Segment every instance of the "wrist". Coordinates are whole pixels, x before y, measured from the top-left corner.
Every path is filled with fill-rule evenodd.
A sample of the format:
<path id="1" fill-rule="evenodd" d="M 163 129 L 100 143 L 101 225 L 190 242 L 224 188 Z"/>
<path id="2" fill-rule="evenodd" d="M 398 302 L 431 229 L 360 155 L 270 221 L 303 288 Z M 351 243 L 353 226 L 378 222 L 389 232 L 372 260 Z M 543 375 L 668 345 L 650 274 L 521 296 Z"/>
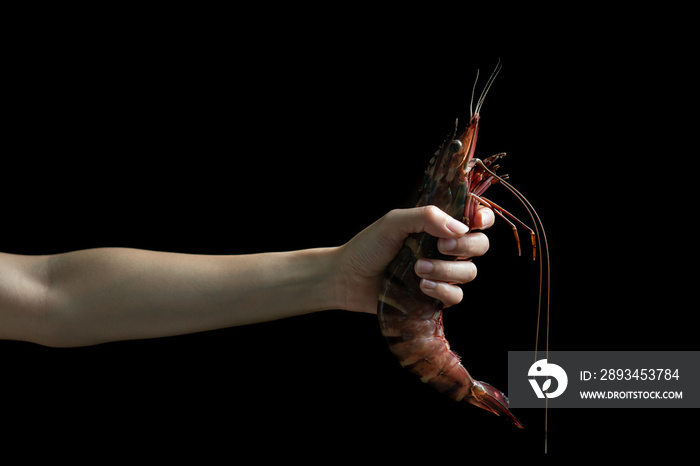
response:
<path id="1" fill-rule="evenodd" d="M 377 301 L 379 294 L 379 285 L 376 276 L 367 270 L 362 261 L 356 258 L 358 252 L 348 243 L 342 246 L 333 249 L 329 254 L 332 265 L 331 272 L 328 278 L 328 290 L 332 291 L 333 304 L 332 309 L 340 309 L 354 312 L 371 313 L 376 312 Z"/>
<path id="2" fill-rule="evenodd" d="M 329 247 L 327 248 L 318 248 L 296 251 L 292 252 L 293 276 L 292 280 L 300 285 L 299 293 L 306 312 L 311 312 L 342 308 L 342 289 L 339 285 L 338 272 L 338 247 Z"/>

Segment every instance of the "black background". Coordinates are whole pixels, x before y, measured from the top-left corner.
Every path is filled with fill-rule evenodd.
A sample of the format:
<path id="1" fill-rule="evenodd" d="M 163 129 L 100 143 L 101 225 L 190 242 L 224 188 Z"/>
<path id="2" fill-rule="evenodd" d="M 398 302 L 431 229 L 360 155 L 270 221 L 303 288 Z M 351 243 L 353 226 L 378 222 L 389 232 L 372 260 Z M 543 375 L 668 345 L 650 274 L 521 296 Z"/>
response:
<path id="1" fill-rule="evenodd" d="M 692 217 L 697 196 L 693 190 L 695 69 L 679 27 L 661 39 L 646 22 L 579 21 L 562 16 L 513 31 L 503 26 L 476 30 L 455 12 L 427 19 L 420 11 L 402 15 L 363 11 L 268 11 L 52 11 L 18 13 L 5 60 L 4 115 L 2 251 L 23 254 L 46 254 L 93 247 L 116 246 L 207 254 L 236 254 L 340 245 L 392 208 L 408 206 L 428 160 L 458 118 L 466 122 L 471 88 L 478 67 L 483 80 L 501 58 L 503 69 L 484 104 L 477 156 L 507 151 L 502 170 L 539 211 L 550 242 L 552 282 L 551 349 L 563 350 L 696 350 L 689 297 L 695 274 Z M 1 342 L 3 423 L 11 427 L 6 441 L 32 455 L 45 451 L 58 456 L 85 455 L 92 445 L 108 456 L 142 454 L 155 457 L 214 454 L 283 458 L 388 457 L 514 456 L 524 458 L 542 455 L 544 414 L 539 410 L 515 410 L 527 429 L 523 431 L 482 410 L 449 402 L 402 370 L 388 352 L 374 316 L 331 311 L 263 324 L 149 341 L 120 342 L 86 348 L 52 349 L 21 342 Z M 499 221 L 488 233 L 492 248 L 476 261 L 479 277 L 465 287 L 465 300 L 444 317 L 450 342 L 474 377 L 507 391 L 507 351 L 534 348 L 538 265 L 516 255 L 510 228 Z M 549 411 L 550 454 L 566 458 L 610 450 L 621 456 L 643 450 L 673 453 L 685 448 L 691 432 L 679 422 L 693 416 L 686 410 L 558 410 Z M 493 187 L 487 195 L 526 221 L 528 215 L 503 188 Z"/>

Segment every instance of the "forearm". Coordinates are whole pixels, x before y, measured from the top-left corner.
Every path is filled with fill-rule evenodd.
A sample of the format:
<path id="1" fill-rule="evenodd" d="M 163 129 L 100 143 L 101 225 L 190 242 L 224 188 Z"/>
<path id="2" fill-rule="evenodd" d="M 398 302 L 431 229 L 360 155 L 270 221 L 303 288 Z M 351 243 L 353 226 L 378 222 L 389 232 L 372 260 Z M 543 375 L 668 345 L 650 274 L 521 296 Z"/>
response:
<path id="1" fill-rule="evenodd" d="M 488 241 L 482 233 L 465 233 L 464 225 L 433 206 L 391 211 L 340 247 L 240 256 L 205 256 L 115 248 L 84 250 L 50 256 L 24 256 L 0 253 L 0 338 L 30 341 L 53 346 L 78 346 L 118 340 L 161 337 L 267 321 L 327 309 L 338 309 L 374 313 L 385 270 L 409 234 L 425 232 L 439 238 L 438 246 L 443 254 L 464 258 L 482 255 L 488 248 Z M 454 283 L 466 283 L 475 277 L 475 269 L 470 261 L 421 260 L 417 264 L 415 273 L 421 278 L 421 291 L 449 306 L 460 302 L 463 293 Z M 494 221 L 489 208 L 480 208 L 471 227 L 475 229 L 488 228 Z M 429 269 L 419 268 L 420 262 L 429 263 Z"/>
<path id="2" fill-rule="evenodd" d="M 47 257 L 46 273 L 48 281 L 44 331 L 43 339 L 49 344 L 60 346 L 77 346 L 119 340 L 159 337 L 189 333 L 271 320 L 332 308 L 336 302 L 332 275 L 335 252 L 333 248 L 236 256 L 214 256 L 179 254 L 128 249 L 111 248 L 79 251 Z"/>

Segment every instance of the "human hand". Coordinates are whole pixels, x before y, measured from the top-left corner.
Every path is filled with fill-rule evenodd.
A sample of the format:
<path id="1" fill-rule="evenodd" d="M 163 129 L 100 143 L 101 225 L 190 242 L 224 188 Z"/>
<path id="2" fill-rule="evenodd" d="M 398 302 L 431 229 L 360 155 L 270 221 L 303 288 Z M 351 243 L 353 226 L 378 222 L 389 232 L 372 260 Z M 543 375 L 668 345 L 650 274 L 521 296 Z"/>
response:
<path id="1" fill-rule="evenodd" d="M 338 291 L 343 309 L 361 312 L 375 313 L 385 269 L 400 249 L 407 236 L 412 233 L 426 232 L 438 238 L 438 248 L 441 253 L 464 259 L 483 255 L 489 248 L 488 238 L 483 233 L 467 232 L 468 228 L 435 206 L 427 206 L 409 209 L 393 210 L 362 231 L 347 243 L 339 248 Z M 446 308 L 459 303 L 463 296 L 461 288 L 455 284 L 468 283 L 476 277 L 476 266 L 468 260 L 451 261 L 421 259 L 416 264 L 415 271 L 421 279 L 420 287 L 425 294 L 441 300 Z M 490 208 L 482 206 L 477 210 L 471 230 L 482 230 L 494 224 L 494 214 Z"/>

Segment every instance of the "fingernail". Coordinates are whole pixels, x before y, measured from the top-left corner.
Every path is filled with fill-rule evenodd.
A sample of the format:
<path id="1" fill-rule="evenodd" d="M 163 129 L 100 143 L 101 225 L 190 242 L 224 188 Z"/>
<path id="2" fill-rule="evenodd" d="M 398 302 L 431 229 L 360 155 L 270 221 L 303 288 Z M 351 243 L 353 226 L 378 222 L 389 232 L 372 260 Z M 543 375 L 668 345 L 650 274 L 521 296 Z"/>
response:
<path id="1" fill-rule="evenodd" d="M 425 260 L 422 259 L 417 261 L 416 266 L 416 273 L 421 274 L 427 274 L 433 272 L 434 268 L 434 264 L 432 262 Z"/>
<path id="2" fill-rule="evenodd" d="M 457 244 L 457 240 L 455 239 L 440 239 L 438 242 L 438 248 L 440 251 L 447 252 L 456 249 Z"/>
<path id="3" fill-rule="evenodd" d="M 489 225 L 493 223 L 494 223 L 495 219 L 494 212 L 490 209 L 488 209 L 484 211 L 482 215 L 483 215 L 482 220 L 485 225 Z"/>
<path id="4" fill-rule="evenodd" d="M 421 284 L 422 287 L 426 289 L 430 289 L 431 290 L 436 288 L 437 287 L 437 283 L 434 281 L 429 280 L 425 279 L 422 279 Z"/>
<path id="5" fill-rule="evenodd" d="M 456 234 L 461 235 L 465 234 L 470 229 L 463 223 L 453 218 L 450 218 L 445 225 L 447 229 Z"/>

